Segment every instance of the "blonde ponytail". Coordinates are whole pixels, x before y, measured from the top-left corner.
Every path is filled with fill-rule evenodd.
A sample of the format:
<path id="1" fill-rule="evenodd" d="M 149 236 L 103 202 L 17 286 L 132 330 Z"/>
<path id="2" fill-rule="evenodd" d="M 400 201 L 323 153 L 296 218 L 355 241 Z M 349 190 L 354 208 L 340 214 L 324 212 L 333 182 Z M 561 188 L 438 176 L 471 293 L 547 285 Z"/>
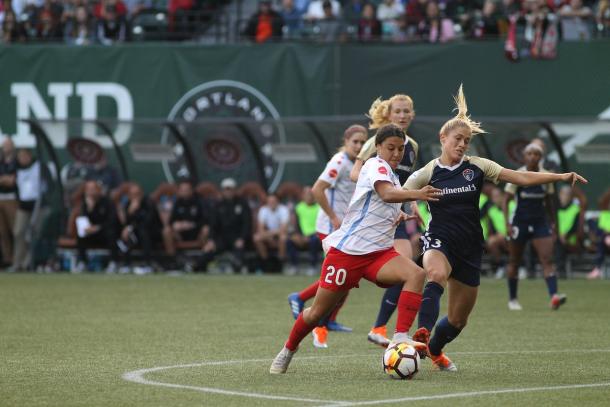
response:
<path id="1" fill-rule="evenodd" d="M 440 133 L 445 134 L 451 130 L 458 127 L 465 127 L 469 129 L 472 135 L 486 133 L 486 131 L 481 128 L 481 123 L 472 120 L 468 114 L 468 110 L 462 84 L 461 84 L 457 94 L 454 99 L 456 106 L 454 110 L 458 111 L 457 115 L 453 118 L 447 121 L 441 128 Z"/>

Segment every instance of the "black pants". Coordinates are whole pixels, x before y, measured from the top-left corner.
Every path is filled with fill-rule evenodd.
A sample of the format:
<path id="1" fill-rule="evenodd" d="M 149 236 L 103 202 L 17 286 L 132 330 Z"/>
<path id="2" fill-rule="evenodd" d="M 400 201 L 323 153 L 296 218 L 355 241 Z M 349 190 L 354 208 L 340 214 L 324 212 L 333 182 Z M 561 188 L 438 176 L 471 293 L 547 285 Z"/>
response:
<path id="1" fill-rule="evenodd" d="M 85 263 L 88 261 L 87 256 L 87 248 L 101 248 L 110 250 L 111 256 L 111 261 L 116 261 L 118 258 L 118 253 L 115 234 L 113 229 L 106 227 L 102 227 L 98 232 L 82 237 L 77 237 L 77 242 L 78 260 Z"/>

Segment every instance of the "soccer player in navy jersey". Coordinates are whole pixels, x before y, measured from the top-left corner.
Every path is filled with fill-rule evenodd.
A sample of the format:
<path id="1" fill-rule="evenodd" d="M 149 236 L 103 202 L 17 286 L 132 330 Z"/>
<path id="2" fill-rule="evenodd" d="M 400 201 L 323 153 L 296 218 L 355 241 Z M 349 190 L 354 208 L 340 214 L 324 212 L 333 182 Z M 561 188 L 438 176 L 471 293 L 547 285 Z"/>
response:
<path id="1" fill-rule="evenodd" d="M 506 193 L 503 206 L 504 215 L 507 220 L 507 230 L 510 237 L 509 248 L 509 262 L 507 270 L 509 293 L 509 301 L 508 306 L 510 310 L 521 310 L 522 308 L 517 299 L 518 279 L 518 268 L 521 263 L 526 243 L 531 240 L 542 266 L 545 280 L 550 298 L 550 307 L 556 311 L 567 299 L 566 295 L 558 293 L 558 283 L 552 258 L 554 237 L 551 225 L 557 225 L 555 211 L 552 197 L 554 192 L 554 184 L 547 184 L 531 186 L 517 186 L 508 182 L 505 188 Z M 524 150 L 525 165 L 517 171 L 549 172 L 540 166 L 543 150 L 538 144 L 530 143 Z M 516 209 L 509 223 L 508 204 L 514 197 L 516 201 Z"/>
<path id="2" fill-rule="evenodd" d="M 389 124 L 394 124 L 406 132 L 415 116 L 413 100 L 407 95 L 397 94 L 386 100 L 376 99 L 369 110 L 368 116 L 371 121 L 369 129 L 378 129 Z M 389 344 L 386 325 L 397 306 L 397 302 L 402 290 L 401 284 L 388 288 L 384 293 L 376 321 L 367 337 L 370 342 L 385 347 Z M 404 183 L 415 167 L 419 148 L 418 143 L 406 134 L 404 155 L 400 163 L 394 171 L 398 176 L 401 184 Z M 406 229 L 406 222 L 401 222 L 396 229 L 394 237 L 394 247 L 398 253 L 408 259 L 412 258 L 412 250 L 410 237 Z M 359 173 L 366 160 L 374 156 L 376 152 L 374 139 L 369 139 L 360 152 L 353 167 L 351 176 L 354 181 L 358 180 Z M 412 213 L 421 221 L 416 203 L 412 202 L 411 207 Z"/>
<path id="3" fill-rule="evenodd" d="M 321 271 L 320 284 L 312 305 L 300 313 L 293 326 L 287 341 L 272 363 L 269 373 L 276 374 L 285 373 L 292 358 L 302 340 L 327 313 L 331 311 L 350 289 L 357 287 L 360 280 L 364 278 L 380 286 L 388 286 L 402 283 L 403 287 L 398 303 L 398 318 L 393 343 L 408 343 L 418 349 L 425 351 L 426 345 L 412 340 L 407 334 L 420 306 L 425 272 L 411 260 L 399 255 L 393 248 L 393 237 L 396 226 L 399 222 L 411 218 L 400 210 L 403 202 L 413 200 L 434 200 L 440 191 L 430 186 L 408 191 L 401 189 L 399 181 L 393 170 L 398 166 L 403 155 L 405 135 L 403 130 L 393 125 L 380 128 L 376 135 L 377 157 L 367 161 L 362 169 L 352 198 L 340 228 L 324 239 L 323 244 L 328 251 Z"/>
<path id="4" fill-rule="evenodd" d="M 422 239 L 424 247 L 423 264 L 428 281 L 424 290 L 418 321 L 419 328 L 413 336 L 413 340 L 428 343 L 428 352 L 434 365 L 440 370 L 457 371 L 457 367 L 443 352 L 443 347 L 458 336 L 465 326 L 476 301 L 480 282 L 481 260 L 483 249 L 483 238 L 479 215 L 479 199 L 484 180 L 509 182 L 521 186 L 539 185 L 557 181 L 576 182 L 588 182 L 575 172 L 560 174 L 508 170 L 490 160 L 465 155 L 473 136 L 484 132 L 479 123 L 473 121 L 467 114 L 467 105 L 461 85 L 456 100 L 458 114 L 443 125 L 440 130 L 441 155 L 413 174 L 402 187 L 409 190 L 431 185 L 443 191 L 440 200 L 428 202 L 431 218 L 428 228 Z M 448 315 L 437 322 L 440 305 L 440 297 L 448 287 Z M 430 339 L 430 334 L 436 323 L 434 334 Z"/>

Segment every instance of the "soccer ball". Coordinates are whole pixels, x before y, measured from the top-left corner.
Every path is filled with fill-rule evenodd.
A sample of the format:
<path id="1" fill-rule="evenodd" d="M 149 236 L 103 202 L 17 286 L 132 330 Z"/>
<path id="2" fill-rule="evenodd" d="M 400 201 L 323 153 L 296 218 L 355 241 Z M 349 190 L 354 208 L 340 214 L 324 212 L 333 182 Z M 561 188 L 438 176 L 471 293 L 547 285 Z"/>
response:
<path id="1" fill-rule="evenodd" d="M 405 343 L 399 343 L 385 350 L 382 360 L 382 363 L 384 371 L 393 378 L 402 379 L 412 379 L 419 370 L 420 360 L 419 354 L 413 346 Z"/>

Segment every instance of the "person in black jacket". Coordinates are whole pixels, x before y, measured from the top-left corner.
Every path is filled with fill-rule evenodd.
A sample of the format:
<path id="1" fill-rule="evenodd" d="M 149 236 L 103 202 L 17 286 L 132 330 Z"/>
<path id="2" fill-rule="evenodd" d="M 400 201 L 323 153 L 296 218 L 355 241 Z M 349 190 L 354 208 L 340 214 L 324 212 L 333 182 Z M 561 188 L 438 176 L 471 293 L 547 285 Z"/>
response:
<path id="1" fill-rule="evenodd" d="M 164 247 L 168 255 L 175 256 L 176 252 L 176 241 L 197 241 L 202 251 L 207 252 L 211 250 L 209 238 L 211 230 L 210 225 L 211 221 L 210 210 L 206 210 L 200 199 L 195 195 L 192 184 L 187 179 L 179 182 L 178 187 L 177 198 L 173 206 L 169 224 L 163 230 Z"/>
<path id="2" fill-rule="evenodd" d="M 152 272 L 151 262 L 155 256 L 153 255 L 154 242 L 161 241 L 161 221 L 157 209 L 154 204 L 144 193 L 140 186 L 134 184 L 129 189 L 126 202 L 120 206 L 118 213 L 119 220 L 121 221 L 121 230 L 117 244 L 120 250 L 126 255 L 127 263 L 130 263 L 130 252 L 135 247 L 142 247 L 144 254 L 145 267 L 134 269 L 146 273 Z"/>
<path id="3" fill-rule="evenodd" d="M 258 12 L 251 16 L 243 33 L 244 36 L 257 43 L 261 43 L 281 39 L 282 35 L 283 19 L 281 15 L 272 9 L 270 0 L 261 0 L 259 3 L 259 8 Z"/>
<path id="4" fill-rule="evenodd" d="M 214 251 L 206 258 L 208 260 L 224 252 L 231 251 L 232 255 L 229 259 L 234 270 L 239 270 L 245 272 L 244 263 L 244 252 L 247 241 L 251 234 L 251 230 L 252 220 L 249 206 L 246 200 L 236 195 L 236 181 L 231 178 L 227 178 L 221 181 L 222 198 L 216 206 L 215 217 L 215 221 L 213 226 L 212 239 L 214 246 Z"/>
<path id="5" fill-rule="evenodd" d="M 114 272 L 116 269 L 116 262 L 118 253 L 116 243 L 116 213 L 114 206 L 108 198 L 103 195 L 101 188 L 95 181 L 86 181 L 80 213 L 77 219 L 77 239 L 78 261 L 75 271 L 80 272 L 85 270 L 87 262 L 87 248 L 92 247 L 99 247 L 109 249 L 111 254 L 110 261 L 107 268 L 107 272 Z"/>

